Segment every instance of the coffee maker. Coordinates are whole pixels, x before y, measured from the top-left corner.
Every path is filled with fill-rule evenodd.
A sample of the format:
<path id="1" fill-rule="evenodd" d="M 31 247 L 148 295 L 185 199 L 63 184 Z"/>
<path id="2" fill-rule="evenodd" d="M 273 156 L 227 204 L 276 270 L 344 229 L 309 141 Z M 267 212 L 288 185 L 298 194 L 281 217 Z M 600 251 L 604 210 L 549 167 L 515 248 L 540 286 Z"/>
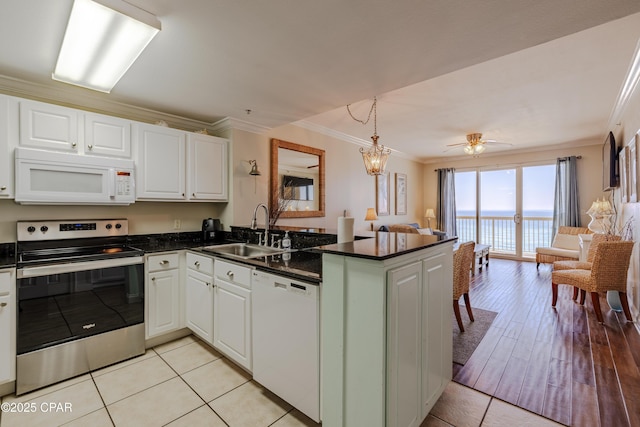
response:
<path id="1" fill-rule="evenodd" d="M 208 243 L 216 243 L 224 241 L 224 233 L 219 219 L 208 218 L 203 220 L 202 227 L 202 238 L 203 242 Z"/>

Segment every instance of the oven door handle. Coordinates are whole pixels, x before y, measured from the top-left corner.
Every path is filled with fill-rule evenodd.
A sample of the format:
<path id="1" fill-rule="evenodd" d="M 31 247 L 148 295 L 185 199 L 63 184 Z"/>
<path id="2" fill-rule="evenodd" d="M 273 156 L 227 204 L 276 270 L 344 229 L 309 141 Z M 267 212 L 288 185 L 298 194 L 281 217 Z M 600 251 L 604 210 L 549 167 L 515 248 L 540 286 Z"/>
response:
<path id="1" fill-rule="evenodd" d="M 129 265 L 142 264 L 145 260 L 140 256 L 129 257 L 79 262 L 60 264 L 55 264 L 31 267 L 18 268 L 16 273 L 17 279 L 25 278 L 38 277 L 50 275 L 92 270 L 105 268 L 125 266 Z"/>

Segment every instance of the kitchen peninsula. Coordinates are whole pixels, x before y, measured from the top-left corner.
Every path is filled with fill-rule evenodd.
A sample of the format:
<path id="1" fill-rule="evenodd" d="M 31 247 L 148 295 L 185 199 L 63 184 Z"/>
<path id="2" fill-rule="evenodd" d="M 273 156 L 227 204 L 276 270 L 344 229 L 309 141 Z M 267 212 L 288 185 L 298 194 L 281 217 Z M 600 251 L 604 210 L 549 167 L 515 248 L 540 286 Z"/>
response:
<path id="1" fill-rule="evenodd" d="M 322 389 L 323 424 L 329 426 L 418 426 L 424 420 L 452 377 L 452 347 L 451 320 L 453 239 L 436 236 L 378 232 L 374 238 L 318 247 L 323 253 L 323 268 L 321 313 Z"/>

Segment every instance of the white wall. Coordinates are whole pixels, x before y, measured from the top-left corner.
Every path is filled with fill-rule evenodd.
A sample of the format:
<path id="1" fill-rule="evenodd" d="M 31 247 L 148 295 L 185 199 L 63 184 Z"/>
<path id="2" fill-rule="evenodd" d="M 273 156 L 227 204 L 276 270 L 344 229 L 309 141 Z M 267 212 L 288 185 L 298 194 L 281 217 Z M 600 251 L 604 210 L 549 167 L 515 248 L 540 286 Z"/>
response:
<path id="1" fill-rule="evenodd" d="M 20 220 L 57 219 L 76 219 L 129 218 L 130 235 L 173 232 L 196 231 L 201 230 L 202 219 L 210 217 L 220 217 L 225 206 L 225 203 L 188 203 L 166 202 L 137 202 L 129 206 L 35 206 L 31 205 L 25 206 L 17 204 L 11 200 L 0 200 L 0 242 L 13 242 L 17 241 L 16 232 L 16 221 Z M 174 230 L 174 219 L 178 219 L 182 222 L 180 230 Z M 232 224 L 224 224 L 226 228 Z"/>
<path id="2" fill-rule="evenodd" d="M 624 106 L 618 117 L 613 117 L 612 123 L 617 123 L 608 130 L 612 131 L 616 140 L 618 147 L 622 147 L 627 145 L 635 138 L 640 129 L 640 88 L 636 85 L 635 89 Z M 614 203 L 618 213 L 618 218 L 617 223 L 620 228 L 628 222 L 630 223 L 633 231 L 633 240 L 637 242 L 640 237 L 640 203 L 621 203 L 620 187 L 610 192 L 609 199 Z M 633 250 L 628 277 L 627 293 L 633 315 L 636 322 L 640 322 L 640 251 L 637 243 Z M 636 181 L 640 180 L 640 177 L 636 176 Z M 640 138 L 637 142 L 640 146 Z"/>
<path id="3" fill-rule="evenodd" d="M 363 220 L 368 207 L 375 207 L 375 178 L 366 174 L 361 155 L 357 145 L 337 139 L 293 125 L 285 125 L 261 135 L 240 131 L 233 131 L 233 161 L 232 165 L 234 186 L 233 191 L 233 223 L 237 225 L 249 225 L 254 210 L 258 203 L 268 203 L 268 196 L 270 165 L 270 139 L 274 138 L 325 150 L 326 160 L 325 183 L 326 187 L 325 208 L 325 217 L 311 218 L 281 218 L 276 225 L 283 225 L 324 228 L 334 232 L 337 228 L 337 219 L 346 209 L 355 219 L 355 232 L 370 230 L 370 223 Z M 382 224 L 414 222 L 423 222 L 424 207 L 422 200 L 422 177 L 424 164 L 391 155 L 386 168 L 391 174 L 390 202 L 391 216 L 381 216 L 375 223 L 376 227 Z M 395 216 L 395 173 L 403 173 L 407 175 L 407 215 Z M 258 177 L 248 175 L 250 168 L 248 160 L 257 160 L 262 175 Z M 261 213 L 257 220 L 261 225 L 263 221 Z"/>

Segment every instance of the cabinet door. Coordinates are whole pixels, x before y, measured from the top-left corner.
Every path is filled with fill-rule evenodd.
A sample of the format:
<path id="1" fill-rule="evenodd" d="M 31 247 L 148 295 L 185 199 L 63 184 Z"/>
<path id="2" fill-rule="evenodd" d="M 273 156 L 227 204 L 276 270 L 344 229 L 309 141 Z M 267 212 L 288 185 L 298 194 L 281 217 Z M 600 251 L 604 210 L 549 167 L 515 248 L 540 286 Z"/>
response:
<path id="1" fill-rule="evenodd" d="M 12 270 L 8 271 L 0 271 L 0 384 L 15 380 L 16 344 L 16 314 L 15 291 L 14 274 Z"/>
<path id="2" fill-rule="evenodd" d="M 180 297 L 179 272 L 176 268 L 171 270 L 162 271 L 149 274 L 148 287 L 146 293 L 148 302 L 147 337 L 151 337 L 179 329 L 180 325 Z"/>
<path id="3" fill-rule="evenodd" d="M 91 154 L 116 157 L 131 158 L 131 122 L 127 120 L 119 118 L 91 113 L 85 113 L 84 127 L 85 135 L 85 142 L 84 146 L 85 154 Z"/>
<path id="4" fill-rule="evenodd" d="M 233 360 L 248 370 L 252 370 L 251 345 L 251 292 L 247 289 L 216 279 L 215 283 L 214 332 L 214 347 L 218 348 Z"/>
<path id="5" fill-rule="evenodd" d="M 226 139 L 198 134 L 189 134 L 187 142 L 188 144 L 188 198 L 195 201 L 218 200 L 226 201 L 228 198 L 228 167 L 227 152 L 228 142 Z"/>
<path id="6" fill-rule="evenodd" d="M 450 283 L 451 271 L 452 256 L 442 253 L 423 260 L 423 278 L 422 305 L 423 309 L 422 330 L 422 407 L 422 418 L 426 417 L 440 395 L 442 391 L 451 378 L 452 368 L 452 340 L 451 327 L 452 305 L 452 286 L 442 286 Z"/>
<path id="7" fill-rule="evenodd" d="M 78 149 L 78 113 L 76 110 L 55 105 L 25 100 L 20 100 L 20 145 L 45 149 L 76 152 Z"/>
<path id="8" fill-rule="evenodd" d="M 154 125 L 136 124 L 138 151 L 136 182 L 137 180 L 137 199 L 185 200 L 185 148 L 186 132 Z"/>
<path id="9" fill-rule="evenodd" d="M 213 280 L 210 276 L 188 269 L 185 291 L 186 311 L 186 326 L 201 338 L 210 344 L 213 344 L 213 303 L 214 299 L 213 284 Z"/>
<path id="10" fill-rule="evenodd" d="M 418 426 L 422 420 L 420 404 L 421 374 L 420 376 L 422 339 L 421 335 L 422 309 L 421 291 L 422 285 L 422 262 L 414 263 L 388 271 L 388 340 L 387 344 L 388 360 L 388 371 L 387 424 L 400 427 Z"/>
<path id="11" fill-rule="evenodd" d="M 10 113 L 13 106 L 17 112 L 17 104 L 13 104 L 8 96 L 0 96 L 0 199 L 13 198 L 14 178 L 14 162 L 12 153 L 13 151 L 11 147 L 15 144 L 15 137 L 11 133 L 11 129 L 16 129 L 17 123 L 17 113 L 14 115 Z"/>

